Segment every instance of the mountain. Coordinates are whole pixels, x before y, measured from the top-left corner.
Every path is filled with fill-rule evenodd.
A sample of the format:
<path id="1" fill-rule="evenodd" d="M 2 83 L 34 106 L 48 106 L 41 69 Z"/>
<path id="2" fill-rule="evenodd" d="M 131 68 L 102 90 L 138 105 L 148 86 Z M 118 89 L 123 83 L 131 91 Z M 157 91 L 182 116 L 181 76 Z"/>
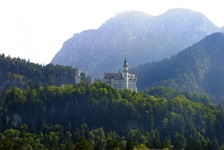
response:
<path id="1" fill-rule="evenodd" d="M 165 59 L 159 62 L 153 63 L 148 63 L 137 67 L 131 70 L 133 73 L 134 71 L 138 78 L 138 88 L 143 89 L 154 86 L 163 85 L 161 86 L 172 87 L 177 89 L 181 89 L 185 91 L 198 92 L 202 92 L 206 93 L 210 95 L 219 103 L 224 103 L 224 95 L 223 91 L 224 87 L 224 78 L 223 80 L 224 72 L 224 33 L 215 33 L 208 36 L 199 42 L 189 47 L 168 59 Z"/>
<path id="2" fill-rule="evenodd" d="M 54 57 L 50 63 L 55 64 L 66 65 L 79 68 L 86 73 L 98 78 L 102 78 L 104 72 L 118 72 L 125 57 L 130 61 L 129 67 L 134 67 L 148 62 L 161 60 L 164 58 L 168 58 L 183 49 L 197 42 L 206 36 L 221 29 L 216 26 L 201 13 L 185 9 L 172 9 L 159 16 L 152 16 L 142 12 L 130 11 L 132 12 L 122 12 L 113 17 L 108 20 L 97 29 L 83 31 L 83 32 L 74 34 L 74 36 L 66 41 L 59 52 Z"/>

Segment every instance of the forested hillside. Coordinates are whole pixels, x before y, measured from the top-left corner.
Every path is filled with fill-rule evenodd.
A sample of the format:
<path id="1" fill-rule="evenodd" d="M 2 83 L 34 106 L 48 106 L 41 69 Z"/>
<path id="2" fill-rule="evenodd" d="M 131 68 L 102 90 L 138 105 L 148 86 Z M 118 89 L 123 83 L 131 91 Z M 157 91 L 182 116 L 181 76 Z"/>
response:
<path id="1" fill-rule="evenodd" d="M 189 150 L 196 149 L 210 150 L 220 148 L 224 142 L 224 110 L 222 106 L 217 106 L 211 103 L 209 98 L 205 95 L 186 93 L 162 87 L 153 88 L 149 89 L 142 93 L 137 93 L 126 90 L 118 91 L 103 83 L 98 82 L 91 85 L 85 82 L 76 85 L 52 86 L 29 86 L 23 90 L 19 88 L 15 87 L 7 91 L 6 96 L 1 98 L 0 113 L 0 148 L 5 149 L 9 148 L 14 149 L 18 148 L 27 149 L 91 149 L 99 150 L 109 149 L 115 149 L 152 148 L 157 149 L 162 148 L 185 149 Z"/>
<path id="2" fill-rule="evenodd" d="M 24 89 L 25 88 L 30 85 L 34 84 L 38 84 L 45 85 L 43 84 L 52 85 L 75 84 L 75 73 L 76 69 L 67 66 L 53 65 L 51 64 L 44 66 L 27 61 L 23 59 L 17 58 L 13 58 L 9 56 L 4 56 L 6 55 L 2 54 L 0 56 L 0 87 L 4 92 L 8 89 L 12 88 L 13 86 L 17 86 Z M 85 76 L 82 72 L 82 77 L 84 80 Z"/>
<path id="3" fill-rule="evenodd" d="M 224 106 L 212 103 L 212 99 L 221 100 L 223 85 L 222 77 L 224 76 L 223 65 L 224 35 L 221 33 L 216 33 L 209 36 L 198 43 L 177 54 L 177 55 L 159 62 L 146 64 L 132 70 L 137 74 L 139 87 L 143 89 L 142 92 L 132 92 L 129 90 L 122 90 L 118 91 L 104 83 L 99 82 L 91 83 L 87 81 L 84 74 L 82 74 L 84 81 L 78 84 L 74 84 L 75 69 L 71 67 L 52 65 L 43 66 L 18 58 L 13 58 L 0 55 L 0 150 L 13 149 L 60 149 L 65 150 L 72 149 L 81 150 L 86 149 L 90 150 L 117 149 L 125 150 L 142 149 L 159 149 L 166 148 L 170 149 L 203 150 L 213 150 L 224 148 Z M 195 92 L 206 92 L 211 95 L 200 94 Z"/>
<path id="4" fill-rule="evenodd" d="M 208 36 L 199 42 L 173 56 L 169 59 L 165 59 L 159 62 L 150 63 L 138 66 L 137 68 L 130 70 L 137 75 L 138 79 L 137 85 L 139 89 L 143 90 L 150 87 L 161 85 L 167 87 L 171 87 L 176 89 L 185 91 L 206 93 L 213 97 L 214 102 L 219 103 L 224 103 L 224 95 L 223 91 L 224 87 L 224 78 L 223 80 L 224 72 L 224 58 L 224 33 L 215 33 Z"/>

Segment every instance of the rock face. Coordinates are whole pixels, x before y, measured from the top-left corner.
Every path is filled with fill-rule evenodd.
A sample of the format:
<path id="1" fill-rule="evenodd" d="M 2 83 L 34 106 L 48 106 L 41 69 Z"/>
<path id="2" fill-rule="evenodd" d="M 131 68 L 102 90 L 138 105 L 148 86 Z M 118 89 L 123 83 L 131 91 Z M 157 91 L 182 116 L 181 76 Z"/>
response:
<path id="1" fill-rule="evenodd" d="M 76 34 L 65 42 L 64 43 L 61 49 L 54 57 L 51 63 L 55 64 L 66 65 L 79 68 L 94 77 L 99 78 L 103 78 L 103 72 L 117 72 L 121 69 L 124 58 L 127 58 L 130 68 L 135 67 L 141 64 L 153 61 L 157 61 L 164 58 L 168 58 L 183 49 L 197 42 L 206 36 L 214 32 L 222 30 L 216 26 L 202 14 L 194 11 L 183 9 L 172 9 L 159 16 L 151 16 L 142 12 L 125 12 L 118 14 L 114 17 L 109 19 L 96 30 L 87 30 Z"/>

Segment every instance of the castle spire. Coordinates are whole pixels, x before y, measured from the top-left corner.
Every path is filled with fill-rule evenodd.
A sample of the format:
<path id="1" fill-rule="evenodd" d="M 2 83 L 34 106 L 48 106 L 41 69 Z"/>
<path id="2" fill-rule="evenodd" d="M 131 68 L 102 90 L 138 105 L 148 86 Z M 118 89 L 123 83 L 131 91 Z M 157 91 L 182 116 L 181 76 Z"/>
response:
<path id="1" fill-rule="evenodd" d="M 125 57 L 124 64 L 124 65 L 128 65 L 126 58 Z"/>
<path id="2" fill-rule="evenodd" d="M 128 72 L 128 63 L 125 57 L 123 68 L 123 72 Z"/>

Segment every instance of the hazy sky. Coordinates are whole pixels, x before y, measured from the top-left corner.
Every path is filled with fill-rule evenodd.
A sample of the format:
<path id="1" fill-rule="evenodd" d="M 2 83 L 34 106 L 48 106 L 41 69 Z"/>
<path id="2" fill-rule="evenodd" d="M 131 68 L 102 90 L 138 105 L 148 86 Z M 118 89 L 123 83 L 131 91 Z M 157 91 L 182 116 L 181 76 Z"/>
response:
<path id="1" fill-rule="evenodd" d="M 0 53 L 4 53 L 13 57 L 18 57 L 26 59 L 36 63 L 44 64 L 48 64 L 54 56 L 60 49 L 65 41 L 75 34 L 88 29 L 96 29 L 109 18 L 114 16 L 117 13 L 122 11 L 133 10 L 142 11 L 152 15 L 159 15 L 172 8 L 185 8 L 200 12 L 201 12 L 219 27 L 224 26 L 224 17 L 223 0 L 0 0 Z"/>

